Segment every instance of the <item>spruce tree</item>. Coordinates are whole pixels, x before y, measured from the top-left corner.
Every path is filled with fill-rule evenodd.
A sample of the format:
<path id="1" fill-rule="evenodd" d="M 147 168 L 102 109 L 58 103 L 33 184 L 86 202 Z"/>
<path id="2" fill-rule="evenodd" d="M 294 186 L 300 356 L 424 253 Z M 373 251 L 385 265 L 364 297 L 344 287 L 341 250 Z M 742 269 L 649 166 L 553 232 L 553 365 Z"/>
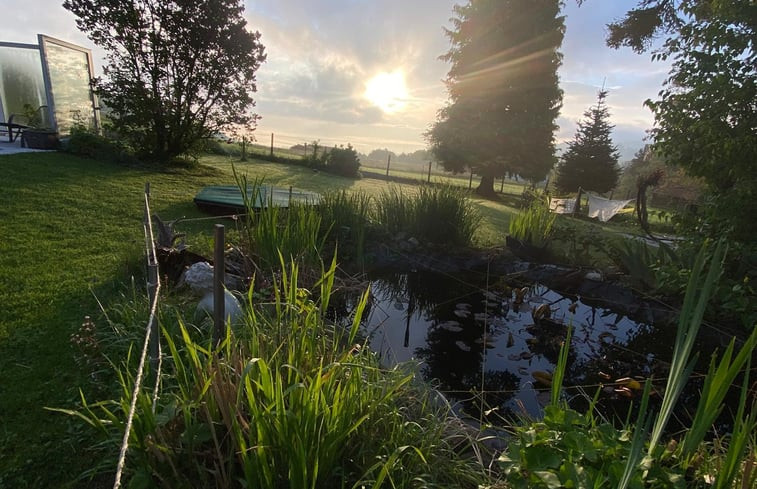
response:
<path id="1" fill-rule="evenodd" d="M 579 122 L 575 137 L 569 144 L 567 150 L 563 155 L 559 166 L 555 184 L 559 192 L 576 192 L 580 187 L 584 190 L 604 193 L 613 189 L 617 184 L 621 171 L 618 165 L 619 154 L 616 146 L 612 143 L 611 134 L 613 127 L 609 122 L 609 112 L 604 102 L 608 92 L 603 90 L 599 92 L 597 104 L 584 113 L 584 120 Z"/>
<path id="2" fill-rule="evenodd" d="M 455 172 L 473 171 L 482 177 L 477 192 L 484 195 L 494 195 L 494 178 L 514 173 L 533 181 L 544 179 L 556 162 L 554 140 L 555 122 L 562 102 L 557 73 L 562 57 L 559 51 L 564 33 L 564 17 L 560 15 L 560 0 L 470 0 L 467 4 L 454 7 L 453 29 L 446 31 L 452 47 L 441 59 L 452 63 L 446 82 L 450 101 L 439 113 L 438 120 L 427 134 L 433 156 L 447 170 Z"/>

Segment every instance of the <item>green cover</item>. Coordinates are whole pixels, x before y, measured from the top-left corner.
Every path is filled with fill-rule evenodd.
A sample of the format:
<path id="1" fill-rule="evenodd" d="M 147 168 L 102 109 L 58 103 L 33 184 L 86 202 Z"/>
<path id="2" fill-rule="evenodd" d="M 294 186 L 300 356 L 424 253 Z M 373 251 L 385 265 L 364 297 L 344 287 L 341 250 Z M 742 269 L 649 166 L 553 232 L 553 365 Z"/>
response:
<path id="1" fill-rule="evenodd" d="M 293 189 L 280 188 L 266 185 L 258 188 L 258 196 L 252 207 L 259 209 L 264 208 L 270 205 L 280 207 L 288 207 L 290 202 L 314 205 L 320 201 L 320 195 L 316 193 Z M 236 186 L 231 185 L 227 186 L 206 186 L 195 196 L 194 201 L 198 207 L 215 208 L 242 211 L 246 210 L 240 189 Z M 255 190 L 253 186 L 247 186 L 247 194 L 249 199 L 253 199 Z"/>

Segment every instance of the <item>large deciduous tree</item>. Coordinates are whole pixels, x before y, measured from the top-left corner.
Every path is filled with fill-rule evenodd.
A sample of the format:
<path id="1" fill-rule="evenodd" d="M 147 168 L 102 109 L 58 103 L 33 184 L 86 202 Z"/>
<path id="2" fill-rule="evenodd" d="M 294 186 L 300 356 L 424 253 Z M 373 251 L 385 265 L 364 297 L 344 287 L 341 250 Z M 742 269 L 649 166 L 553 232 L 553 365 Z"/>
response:
<path id="1" fill-rule="evenodd" d="M 96 81 L 96 87 L 107 107 L 115 130 L 129 141 L 145 158 L 160 162 L 166 162 L 191 150 L 199 141 L 209 138 L 231 125 L 254 127 L 257 117 L 252 111 L 254 104 L 252 95 L 256 90 L 255 72 L 266 58 L 259 32 L 249 32 L 243 15 L 244 5 L 240 0 L 65 0 L 62 6 L 77 16 L 77 25 L 97 45 L 105 49 L 107 60 L 103 78 Z"/>
<path id="2" fill-rule="evenodd" d="M 609 122 L 609 112 L 605 103 L 607 92 L 603 90 L 599 92 L 597 104 L 584 113 L 585 120 L 578 122 L 578 127 L 574 139 L 568 143 L 568 148 L 563 155 L 559 166 L 555 183 L 558 190 L 562 192 L 576 192 L 580 187 L 584 190 L 604 193 L 613 189 L 617 184 L 621 171 L 618 165 L 619 153 L 611 138 L 611 133 L 613 126 Z"/>
<path id="3" fill-rule="evenodd" d="M 623 18 L 610 26 L 608 44 L 614 47 L 627 45 L 640 52 L 648 48 L 650 39 L 661 33 L 668 34 L 663 45 L 653 53 L 653 59 L 668 59 L 672 61 L 671 73 L 657 100 L 647 102 L 654 112 L 656 124 L 652 132 L 656 148 L 670 163 L 682 166 L 689 174 L 704 178 L 715 197 L 717 220 L 733 230 L 733 236 L 742 239 L 753 240 L 754 218 L 757 213 L 757 52 L 757 3 L 753 0 L 643 0 Z M 718 233 L 723 227 L 714 226 Z"/>
<path id="4" fill-rule="evenodd" d="M 560 2 L 556 0 L 470 0 L 466 5 L 454 7 L 453 28 L 445 31 L 451 42 L 451 49 L 440 58 L 452 64 L 446 80 L 449 102 L 439 113 L 437 121 L 426 134 L 434 157 L 448 170 L 459 172 L 469 169 L 482 177 L 477 191 L 484 195 L 494 195 L 493 179 L 506 174 L 518 174 L 533 181 L 543 180 L 556 161 L 554 143 L 555 120 L 561 107 L 562 93 L 558 86 L 557 70 L 561 63 L 560 48 L 564 33 L 564 18 L 560 15 Z"/>

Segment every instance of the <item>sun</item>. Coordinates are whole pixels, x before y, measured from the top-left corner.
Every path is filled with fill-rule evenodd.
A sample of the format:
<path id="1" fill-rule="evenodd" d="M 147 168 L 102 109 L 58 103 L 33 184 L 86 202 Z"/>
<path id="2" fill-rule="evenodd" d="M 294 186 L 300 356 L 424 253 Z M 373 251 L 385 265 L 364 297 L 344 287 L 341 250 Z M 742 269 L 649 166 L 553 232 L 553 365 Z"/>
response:
<path id="1" fill-rule="evenodd" d="M 395 71 L 391 73 L 383 72 L 376 75 L 366 83 L 366 89 L 363 95 L 366 99 L 386 113 L 392 113 L 402 110 L 406 105 L 408 95 L 403 71 Z"/>

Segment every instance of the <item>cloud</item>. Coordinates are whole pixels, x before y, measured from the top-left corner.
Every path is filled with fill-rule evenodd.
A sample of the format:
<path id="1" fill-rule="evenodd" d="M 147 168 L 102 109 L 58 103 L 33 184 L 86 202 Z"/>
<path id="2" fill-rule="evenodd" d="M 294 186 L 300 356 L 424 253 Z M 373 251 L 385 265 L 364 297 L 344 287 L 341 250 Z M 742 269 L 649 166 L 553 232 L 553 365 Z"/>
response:
<path id="1" fill-rule="evenodd" d="M 462 0 L 245 0 L 248 27 L 261 32 L 269 59 L 258 72 L 257 112 L 263 116 L 260 128 L 267 132 L 279 132 L 316 139 L 367 144 L 403 151 L 424 147 L 423 133 L 435 119 L 437 111 L 445 104 L 447 96 L 443 82 L 450 65 L 438 59 L 450 46 L 442 28 L 450 26 L 453 6 Z M 652 123 L 651 113 L 642 105 L 645 98 L 654 98 L 668 69 L 668 65 L 650 62 L 649 55 L 636 55 L 627 49 L 613 50 L 604 45 L 605 24 L 622 16 L 629 3 L 592 0 L 579 9 L 573 1 L 565 2 L 567 29 L 562 51 L 564 55 L 560 76 L 565 95 L 558 138 L 571 138 L 575 131 L 575 123 L 589 106 L 596 102 L 596 93 L 605 78 L 610 91 L 608 102 L 617 133 L 640 140 Z M 102 54 L 76 27 L 73 16 L 52 0 L 3 0 L 5 13 L 2 40 L 29 43 L 36 43 L 36 31 L 92 48 L 98 66 L 102 64 Z M 403 70 L 409 93 L 406 110 L 390 114 L 383 113 L 364 99 L 365 82 L 378 73 Z"/>

